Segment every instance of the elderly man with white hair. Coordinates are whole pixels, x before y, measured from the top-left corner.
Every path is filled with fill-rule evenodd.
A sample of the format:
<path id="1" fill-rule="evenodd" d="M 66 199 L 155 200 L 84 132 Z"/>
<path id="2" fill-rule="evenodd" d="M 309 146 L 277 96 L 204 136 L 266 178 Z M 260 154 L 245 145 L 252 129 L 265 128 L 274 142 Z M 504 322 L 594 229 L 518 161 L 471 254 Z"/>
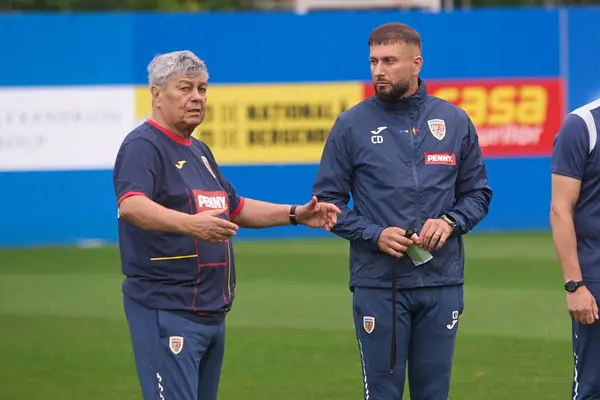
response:
<path id="1" fill-rule="evenodd" d="M 150 89 L 152 94 L 152 116 L 127 135 L 117 154 L 113 177 L 119 212 L 118 230 L 122 269 L 125 276 L 123 286 L 124 302 L 139 379 L 144 399 L 192 400 L 214 400 L 217 396 L 225 344 L 225 317 L 233 304 L 236 281 L 232 240 L 239 227 L 258 228 L 300 224 L 329 231 L 336 223 L 340 210 L 334 205 L 318 202 L 316 197 L 304 205 L 281 205 L 241 197 L 233 186 L 223 175 L 208 146 L 192 136 L 193 131 L 205 118 L 208 74 L 205 64 L 190 51 L 179 51 L 155 56 L 148 68 Z"/>

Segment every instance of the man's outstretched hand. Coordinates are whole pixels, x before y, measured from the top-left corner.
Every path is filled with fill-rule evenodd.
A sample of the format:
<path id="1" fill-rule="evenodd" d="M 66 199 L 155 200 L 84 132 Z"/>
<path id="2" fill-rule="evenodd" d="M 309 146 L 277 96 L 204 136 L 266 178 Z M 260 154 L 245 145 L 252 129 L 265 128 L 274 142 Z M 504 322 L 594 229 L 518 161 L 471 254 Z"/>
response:
<path id="1" fill-rule="evenodd" d="M 313 196 L 311 201 L 302 206 L 298 206 L 296 210 L 296 219 L 299 224 L 305 225 L 314 228 L 323 228 L 327 231 L 329 231 L 337 224 L 337 217 L 341 212 L 337 206 L 329 203 L 319 202 L 316 196 Z"/>

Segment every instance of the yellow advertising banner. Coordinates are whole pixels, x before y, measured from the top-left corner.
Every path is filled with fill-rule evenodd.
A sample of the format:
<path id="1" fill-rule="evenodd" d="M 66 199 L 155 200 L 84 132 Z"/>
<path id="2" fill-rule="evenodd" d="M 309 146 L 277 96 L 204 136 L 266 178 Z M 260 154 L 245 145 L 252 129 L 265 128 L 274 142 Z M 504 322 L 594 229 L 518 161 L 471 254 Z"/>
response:
<path id="1" fill-rule="evenodd" d="M 194 136 L 207 144 L 213 152 L 219 164 L 278 164 L 315 163 L 319 162 L 324 144 L 331 128 L 338 114 L 363 100 L 364 87 L 360 81 L 349 83 L 323 83 L 255 85 L 208 85 L 207 113 L 204 122 L 195 130 Z M 144 87 L 136 89 L 136 118 L 141 119 L 147 118 L 151 112 L 151 99 L 149 89 Z"/>

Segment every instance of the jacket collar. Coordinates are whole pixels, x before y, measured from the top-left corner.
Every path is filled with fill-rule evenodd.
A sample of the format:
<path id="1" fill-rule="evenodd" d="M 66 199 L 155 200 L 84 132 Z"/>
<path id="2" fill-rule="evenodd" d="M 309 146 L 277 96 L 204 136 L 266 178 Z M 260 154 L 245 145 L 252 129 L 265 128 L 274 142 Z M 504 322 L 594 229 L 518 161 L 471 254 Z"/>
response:
<path id="1" fill-rule="evenodd" d="M 374 94 L 373 98 L 376 104 L 381 107 L 386 109 L 401 110 L 415 108 L 417 108 L 423 104 L 427 98 L 428 94 L 425 82 L 419 77 L 418 82 L 419 86 L 416 92 L 412 95 L 408 97 L 395 101 L 384 101 L 380 99 Z"/>

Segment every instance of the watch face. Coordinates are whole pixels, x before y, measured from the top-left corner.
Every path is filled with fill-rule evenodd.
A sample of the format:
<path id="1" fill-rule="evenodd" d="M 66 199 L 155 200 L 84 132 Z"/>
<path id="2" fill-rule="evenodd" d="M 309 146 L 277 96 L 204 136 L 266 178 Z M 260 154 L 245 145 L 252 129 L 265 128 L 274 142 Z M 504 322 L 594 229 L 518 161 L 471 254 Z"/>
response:
<path id="1" fill-rule="evenodd" d="M 565 287 L 567 291 L 571 292 L 575 291 L 576 287 L 577 286 L 575 282 L 571 281 L 570 281 L 566 283 Z"/>

